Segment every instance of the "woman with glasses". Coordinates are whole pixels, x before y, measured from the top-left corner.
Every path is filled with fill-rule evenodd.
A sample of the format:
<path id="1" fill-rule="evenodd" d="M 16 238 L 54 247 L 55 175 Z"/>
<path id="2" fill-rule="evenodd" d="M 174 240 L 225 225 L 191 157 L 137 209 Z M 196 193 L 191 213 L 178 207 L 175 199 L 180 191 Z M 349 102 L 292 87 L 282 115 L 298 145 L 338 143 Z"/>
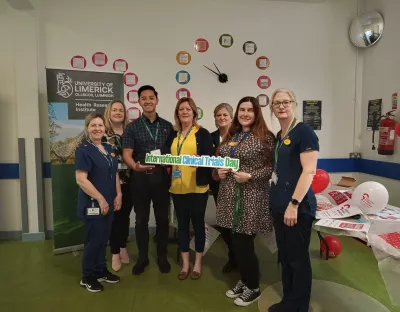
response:
<path id="1" fill-rule="evenodd" d="M 317 205 L 316 198 L 312 190 L 311 185 L 316 170 L 319 147 L 318 138 L 311 127 L 301 122 L 295 118 L 296 97 L 292 90 L 286 89 L 277 89 L 271 96 L 271 112 L 278 118 L 281 128 L 277 135 L 276 145 L 273 153 L 274 169 L 271 179 L 270 198 L 279 257 L 282 269 L 283 298 L 281 302 L 273 305 L 267 310 L 271 312 L 287 311 L 308 312 L 311 291 L 312 277 L 312 272 L 309 254 L 309 248 L 312 225 L 315 215 Z"/>

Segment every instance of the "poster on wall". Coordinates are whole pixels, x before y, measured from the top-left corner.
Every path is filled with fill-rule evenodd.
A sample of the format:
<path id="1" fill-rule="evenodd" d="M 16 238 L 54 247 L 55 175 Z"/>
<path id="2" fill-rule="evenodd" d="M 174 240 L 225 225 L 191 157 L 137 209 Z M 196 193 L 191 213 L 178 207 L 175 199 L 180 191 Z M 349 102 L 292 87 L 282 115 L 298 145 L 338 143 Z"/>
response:
<path id="1" fill-rule="evenodd" d="M 303 102 L 303 122 L 311 126 L 313 130 L 321 130 L 322 123 L 321 112 L 322 101 L 308 100 L 304 101 Z"/>
<path id="2" fill-rule="evenodd" d="M 379 130 L 379 124 L 376 124 L 377 119 L 378 120 L 382 113 L 382 99 L 376 99 L 374 100 L 370 100 L 368 103 L 368 107 L 367 126 L 366 130 L 373 130 L 375 124 L 375 130 Z"/>
<path id="3" fill-rule="evenodd" d="M 84 233 L 83 222 L 77 217 L 77 207 L 78 187 L 75 180 L 75 150 L 85 137 L 84 132 L 84 118 L 90 113 L 103 113 L 106 106 L 112 99 L 124 97 L 123 88 L 123 73 L 109 73 L 55 69 L 46 69 L 50 147 L 50 153 L 52 188 L 54 233 L 54 253 L 68 252 L 81 249 L 84 241 Z"/>

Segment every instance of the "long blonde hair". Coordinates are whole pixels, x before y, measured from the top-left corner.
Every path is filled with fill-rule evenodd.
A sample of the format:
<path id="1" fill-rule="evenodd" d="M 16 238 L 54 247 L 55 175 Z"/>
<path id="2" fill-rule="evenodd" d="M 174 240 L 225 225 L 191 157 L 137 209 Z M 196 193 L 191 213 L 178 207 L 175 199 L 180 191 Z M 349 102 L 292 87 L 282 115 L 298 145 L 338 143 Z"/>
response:
<path id="1" fill-rule="evenodd" d="M 124 109 L 124 115 L 123 126 L 124 130 L 126 126 L 129 122 L 129 120 L 127 117 L 127 110 L 125 105 L 121 100 L 115 99 L 108 104 L 104 112 L 104 119 L 106 130 L 106 132 L 112 130 L 111 113 L 112 105 L 116 103 L 118 103 L 122 104 Z"/>
<path id="2" fill-rule="evenodd" d="M 188 102 L 191 109 L 192 109 L 193 113 L 193 120 L 192 125 L 198 127 L 200 127 L 197 122 L 198 120 L 198 114 L 197 107 L 193 99 L 188 97 L 184 97 L 180 99 L 179 99 L 176 105 L 175 111 L 174 114 L 175 125 L 174 126 L 174 130 L 179 131 L 181 130 L 181 123 L 179 119 L 178 113 L 180 105 L 185 102 Z"/>

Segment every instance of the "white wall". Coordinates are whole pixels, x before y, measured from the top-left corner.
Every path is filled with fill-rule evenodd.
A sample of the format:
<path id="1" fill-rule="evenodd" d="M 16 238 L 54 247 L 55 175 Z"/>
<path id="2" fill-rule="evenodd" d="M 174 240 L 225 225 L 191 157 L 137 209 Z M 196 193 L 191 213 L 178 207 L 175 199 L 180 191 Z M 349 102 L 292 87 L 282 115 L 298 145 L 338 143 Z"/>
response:
<path id="1" fill-rule="evenodd" d="M 347 38 L 348 25 L 356 13 L 356 0 L 329 1 L 318 4 L 252 0 L 154 1 L 138 0 L 134 1 L 54 0 L 31 0 L 36 10 L 28 13 L 13 12 L 14 16 L 26 14 L 37 18 L 37 55 L 39 75 L 40 132 L 45 141 L 45 161 L 49 160 L 49 144 L 48 140 L 45 68 L 70 68 L 70 58 L 77 54 L 85 56 L 89 62 L 86 70 L 100 70 L 91 63 L 91 55 L 99 50 L 107 53 L 110 63 L 101 70 L 112 71 L 112 61 L 121 57 L 128 61 L 130 70 L 139 75 L 139 85 L 152 83 L 160 93 L 160 104 L 158 110 L 161 115 L 172 121 L 173 110 L 176 103 L 175 93 L 181 86 L 175 80 L 175 73 L 181 69 L 187 69 L 191 75 L 191 82 L 187 85 L 198 105 L 203 108 L 204 114 L 201 124 L 213 131 L 214 127 L 212 112 L 215 106 L 221 102 L 227 102 L 235 106 L 239 99 L 246 95 L 256 96 L 265 91 L 258 88 L 256 82 L 259 75 L 268 74 L 272 80 L 272 87 L 264 92 L 270 95 L 275 87 L 290 87 L 296 92 L 299 104 L 298 111 L 300 116 L 302 100 L 322 100 L 322 131 L 316 132 L 321 140 L 321 158 L 335 158 L 348 157 L 348 153 L 353 151 L 353 139 L 355 72 L 356 51 Z M 218 82 L 217 77 L 204 68 L 203 64 L 211 66 L 214 61 L 229 77 L 229 82 L 225 85 Z M 52 230 L 51 181 L 46 181 L 46 199 L 48 228 Z M 192 56 L 192 62 L 187 66 L 180 66 L 174 58 L 179 50 L 188 50 Z M 209 39 L 210 49 L 204 54 L 195 52 L 193 45 L 198 37 Z M 270 58 L 272 66 L 266 71 L 260 71 L 255 65 L 256 58 L 262 54 Z M 257 53 L 251 57 L 243 53 L 242 44 L 248 40 L 255 41 L 258 47 Z M 230 33 L 235 41 L 233 47 L 226 49 L 221 47 L 218 42 L 219 35 Z M 277 123 L 271 123 L 269 109 L 265 108 L 264 115 L 270 125 L 276 130 Z M 5 36 L 11 43 L 16 40 L 8 31 Z M 12 209 L 19 206 L 16 200 L 6 209 Z M 2 227 L 8 221 L 0 219 L 0 232 Z M 0 79 L 7 79 L 1 70 Z M 14 62 L 10 54 L 9 62 Z"/>
<path id="2" fill-rule="evenodd" d="M 395 154 L 390 156 L 378 155 L 377 150 L 372 151 L 372 132 L 366 130 L 368 105 L 368 100 L 381 98 L 383 99 L 382 112 L 385 113 L 392 109 L 391 95 L 396 92 L 400 93 L 400 58 L 399 54 L 400 44 L 399 38 L 400 22 L 398 18 L 400 11 L 400 1 L 394 0 L 366 0 L 364 3 L 363 12 L 374 10 L 382 14 L 385 22 L 385 27 L 383 35 L 380 41 L 376 45 L 366 49 L 360 49 L 359 53 L 363 59 L 362 92 L 362 103 L 361 118 L 362 128 L 360 133 L 362 158 L 387 162 L 400 163 L 400 139 L 397 138 L 395 144 Z M 400 181 L 383 178 L 364 174 L 359 174 L 359 182 L 371 180 L 379 182 L 385 185 L 389 192 L 390 200 L 390 204 L 400 207 Z M 375 137 L 375 145 L 377 148 L 379 140 L 377 131 Z"/>

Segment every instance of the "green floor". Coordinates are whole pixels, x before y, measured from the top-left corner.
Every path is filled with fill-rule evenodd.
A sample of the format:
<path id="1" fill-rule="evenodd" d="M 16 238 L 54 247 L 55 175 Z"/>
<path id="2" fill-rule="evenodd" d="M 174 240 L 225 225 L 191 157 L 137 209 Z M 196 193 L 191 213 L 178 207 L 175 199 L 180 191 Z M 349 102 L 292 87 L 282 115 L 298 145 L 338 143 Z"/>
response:
<path id="1" fill-rule="evenodd" d="M 10 242 L 0 241 L 1 264 L 0 269 L 0 312 L 37 311 L 75 312 L 108 311 L 122 312 L 185 311 L 219 311 L 258 311 L 257 303 L 245 308 L 235 306 L 232 301 L 225 296 L 226 289 L 238 280 L 237 272 L 223 275 L 220 268 L 226 260 L 222 239 L 218 239 L 204 259 L 203 277 L 197 281 L 179 281 L 176 277 L 179 267 L 175 260 L 176 246 L 170 246 L 169 253 L 172 269 L 170 274 L 161 275 L 153 260 L 143 275 L 137 277 L 131 276 L 131 265 L 123 267 L 119 274 L 122 279 L 121 283 L 114 285 L 106 284 L 104 293 L 91 294 L 79 286 L 81 254 L 52 255 L 52 241 L 38 242 Z M 391 304 L 373 254 L 368 247 L 350 238 L 342 237 L 343 251 L 339 257 L 328 261 L 319 259 L 318 238 L 314 234 L 311 249 L 314 278 L 336 282 L 355 288 L 378 300 L 392 311 L 400 311 L 400 307 L 394 308 Z M 262 289 L 279 280 L 279 272 L 275 256 L 258 242 L 257 247 L 260 263 Z M 136 246 L 131 242 L 128 246 L 131 254 L 136 254 Z M 153 256 L 155 247 L 151 242 Z"/>

